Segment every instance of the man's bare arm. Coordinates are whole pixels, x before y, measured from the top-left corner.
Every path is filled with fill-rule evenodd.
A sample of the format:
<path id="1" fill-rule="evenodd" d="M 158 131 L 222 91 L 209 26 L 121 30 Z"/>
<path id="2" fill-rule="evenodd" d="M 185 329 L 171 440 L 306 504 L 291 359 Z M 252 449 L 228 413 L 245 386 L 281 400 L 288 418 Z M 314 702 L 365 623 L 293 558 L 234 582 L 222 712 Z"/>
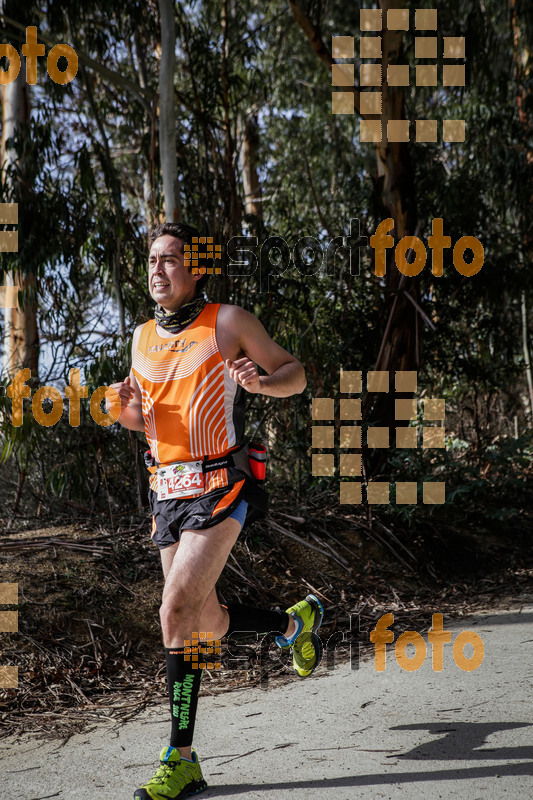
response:
<path id="1" fill-rule="evenodd" d="M 306 386 L 304 369 L 299 361 L 271 339 L 261 323 L 255 316 L 236 306 L 225 306 L 224 311 L 224 325 L 235 332 L 235 348 L 246 355 L 231 361 L 226 361 L 231 377 L 245 389 L 252 393 L 259 393 L 275 397 L 286 397 L 303 392 Z M 260 377 L 255 364 L 263 368 L 268 374 Z"/>
<path id="2" fill-rule="evenodd" d="M 142 409 L 141 402 L 137 401 L 135 388 L 136 380 L 131 371 L 125 381 L 109 386 L 119 393 L 121 401 L 122 409 L 117 421 L 124 427 L 130 430 L 145 431 L 144 418 L 142 414 Z"/>
<path id="3" fill-rule="evenodd" d="M 269 375 L 260 376 L 254 363 L 247 356 L 232 362 L 227 359 L 226 364 L 233 379 L 251 393 L 258 393 L 274 397 L 288 397 L 301 392 L 305 389 L 306 381 L 303 368 L 297 358 L 282 364 Z"/>
<path id="4" fill-rule="evenodd" d="M 130 430 L 145 431 L 144 419 L 142 413 L 142 400 L 140 390 L 132 369 L 131 369 L 128 377 L 123 381 L 113 384 L 109 387 L 117 392 L 121 401 L 121 412 L 117 421 L 124 427 Z M 137 344 L 140 329 L 138 327 L 134 333 L 132 344 L 132 350 L 133 352 Z"/>

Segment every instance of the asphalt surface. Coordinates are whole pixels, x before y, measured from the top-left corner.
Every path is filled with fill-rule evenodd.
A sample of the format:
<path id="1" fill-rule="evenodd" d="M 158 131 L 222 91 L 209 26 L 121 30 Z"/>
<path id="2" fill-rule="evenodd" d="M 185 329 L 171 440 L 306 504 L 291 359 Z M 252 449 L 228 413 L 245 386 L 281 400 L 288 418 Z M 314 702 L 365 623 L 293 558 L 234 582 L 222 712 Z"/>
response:
<path id="1" fill-rule="evenodd" d="M 417 672 L 403 671 L 396 661 L 393 645 L 387 645 L 386 671 L 376 672 L 373 657 L 354 670 L 348 662 L 328 670 L 322 665 L 314 676 L 275 688 L 242 690 L 201 699 L 194 743 L 209 787 L 202 798 L 321 800 L 448 798 L 525 800 L 533 796 L 533 606 L 512 611 L 490 612 L 443 625 L 452 631 L 452 641 L 462 630 L 473 630 L 483 639 L 485 658 L 476 671 L 464 672 L 454 662 L 451 644 L 444 644 L 444 671 L 433 672 L 430 645 L 425 662 Z M 93 800 L 101 798 L 132 800 L 133 792 L 153 775 L 160 749 L 168 743 L 168 711 L 166 705 L 148 711 L 120 728 L 104 722 L 91 732 L 72 737 L 64 746 L 58 741 L 42 742 L 26 737 L 0 740 L 0 765 L 2 796 L 19 800 Z M 393 626 L 396 640 L 403 630 Z M 469 645 L 465 646 L 465 657 L 473 652 Z"/>

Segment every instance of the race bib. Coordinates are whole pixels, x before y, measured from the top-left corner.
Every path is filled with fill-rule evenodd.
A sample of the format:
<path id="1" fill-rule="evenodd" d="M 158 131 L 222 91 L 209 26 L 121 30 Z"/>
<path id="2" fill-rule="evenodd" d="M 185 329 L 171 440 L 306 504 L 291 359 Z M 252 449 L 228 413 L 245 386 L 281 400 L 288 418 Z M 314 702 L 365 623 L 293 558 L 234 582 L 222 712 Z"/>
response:
<path id="1" fill-rule="evenodd" d="M 158 499 L 161 500 L 172 498 L 185 498 L 202 492 L 204 488 L 204 484 L 203 465 L 201 460 L 194 462 L 180 462 L 163 467 L 159 467 L 156 471 L 158 484 L 157 493 Z"/>

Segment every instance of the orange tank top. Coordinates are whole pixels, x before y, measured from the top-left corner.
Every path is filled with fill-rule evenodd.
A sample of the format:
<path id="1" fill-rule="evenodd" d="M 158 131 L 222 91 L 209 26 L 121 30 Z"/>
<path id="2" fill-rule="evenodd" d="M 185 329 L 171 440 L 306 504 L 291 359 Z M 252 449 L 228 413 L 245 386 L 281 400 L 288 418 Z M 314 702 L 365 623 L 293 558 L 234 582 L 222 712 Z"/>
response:
<path id="1" fill-rule="evenodd" d="M 136 351 L 132 355 L 132 371 L 140 387 L 146 436 L 155 461 L 164 465 L 179 461 L 191 461 L 225 454 L 232 446 L 242 443 L 244 432 L 244 390 L 233 381 L 219 351 L 215 333 L 217 316 L 220 304 L 207 304 L 194 321 L 173 338 L 162 337 L 157 333 L 155 319 L 142 325 Z M 221 469 L 206 474 L 205 492 L 228 485 L 227 469 Z"/>

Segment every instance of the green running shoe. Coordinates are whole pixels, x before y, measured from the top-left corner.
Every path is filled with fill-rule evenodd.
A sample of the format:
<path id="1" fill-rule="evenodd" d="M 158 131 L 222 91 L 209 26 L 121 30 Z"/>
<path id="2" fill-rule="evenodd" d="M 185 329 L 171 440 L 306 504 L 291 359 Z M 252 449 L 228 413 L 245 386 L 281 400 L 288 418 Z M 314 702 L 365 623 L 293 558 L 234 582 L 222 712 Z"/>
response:
<path id="1" fill-rule="evenodd" d="M 309 595 L 303 600 L 286 610 L 295 619 L 296 630 L 291 637 L 279 636 L 275 639 L 277 645 L 284 649 L 291 647 L 293 651 L 293 668 L 300 677 L 307 677 L 315 670 L 322 658 L 322 649 L 320 639 L 316 632 L 321 627 L 323 616 L 323 607 L 319 600 L 313 595 Z"/>
<path id="2" fill-rule="evenodd" d="M 173 747 L 165 747 L 160 753 L 160 766 L 151 780 L 142 787 L 135 791 L 134 800 L 179 800 L 201 792 L 207 788 L 207 784 L 203 777 L 196 753 L 192 749 L 193 762 L 182 760 L 178 749 Z"/>

